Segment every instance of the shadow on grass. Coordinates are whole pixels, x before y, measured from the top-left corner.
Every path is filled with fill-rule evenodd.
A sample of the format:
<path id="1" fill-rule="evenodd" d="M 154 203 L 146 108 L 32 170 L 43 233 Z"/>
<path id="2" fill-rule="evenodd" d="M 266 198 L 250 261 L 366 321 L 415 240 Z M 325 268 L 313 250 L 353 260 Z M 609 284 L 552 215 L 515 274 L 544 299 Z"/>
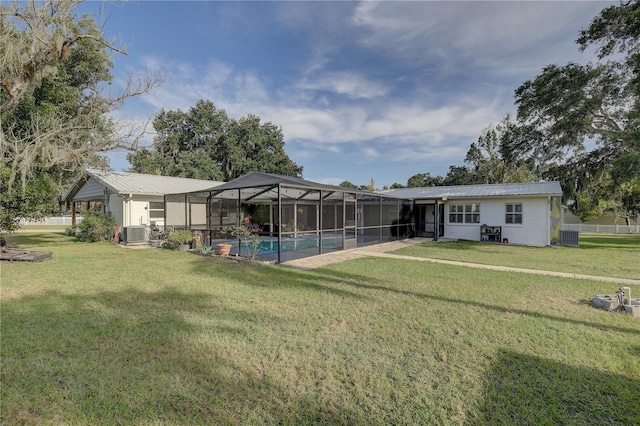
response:
<path id="1" fill-rule="evenodd" d="M 364 280 L 362 275 L 338 272 L 325 273 L 321 270 L 315 270 L 307 271 L 285 266 L 277 266 L 263 265 L 259 263 L 252 264 L 230 260 L 207 258 L 198 258 L 193 263 L 194 272 L 203 275 L 214 275 L 221 279 L 236 281 L 251 286 L 263 288 L 305 288 L 328 293 L 343 297 L 350 297 L 358 299 L 366 299 L 365 295 L 337 287 L 338 285 L 358 282 Z M 382 283 L 378 279 L 366 277 L 367 282 Z"/>
<path id="2" fill-rule="evenodd" d="M 262 313 L 235 310 L 210 295 L 166 290 L 155 294 L 136 291 L 104 292 L 89 296 L 69 295 L 52 292 L 44 296 L 3 303 L 1 355 L 3 366 L 0 376 L 0 422 L 7 424 L 149 424 L 153 423 L 188 424 L 228 424 L 247 423 L 246 419 L 255 416 L 256 421 L 277 424 L 298 424 L 308 422 L 335 424 L 358 420 L 348 407 L 322 404 L 318 397 L 296 394 L 279 380 L 278 371 L 258 371 L 252 367 L 267 355 L 259 351 L 257 360 L 244 355 L 243 348 L 252 347 L 253 323 L 277 324 L 278 319 Z"/>
<path id="3" fill-rule="evenodd" d="M 436 248 L 443 251 L 464 251 L 476 249 L 480 243 L 474 241 L 462 240 L 455 241 L 438 241 L 440 242 L 433 241 L 425 242 L 416 246 L 419 247 Z"/>
<path id="4" fill-rule="evenodd" d="M 587 326 L 605 331 L 617 331 L 632 334 L 637 337 L 638 331 L 637 329 L 612 326 L 567 318 L 518 309 L 492 304 L 480 302 L 421 293 L 411 291 L 392 288 L 382 285 L 374 285 L 366 283 L 363 279 L 340 280 L 342 284 L 364 289 L 369 289 L 386 291 L 431 301 L 437 301 L 476 307 L 484 309 L 507 313 L 514 313 L 526 316 L 537 318 L 563 322 L 570 324 Z M 321 269 L 323 276 L 333 276 L 339 279 L 345 274 L 327 269 Z"/>
<path id="5" fill-rule="evenodd" d="M 11 234 L 5 234 L 5 237 L 9 246 L 18 248 L 27 249 L 31 246 L 54 245 L 62 243 L 67 244 L 80 241 L 76 238 L 64 235 L 62 232 L 58 233 L 47 231 L 48 232 L 36 233 L 24 233 L 20 232 Z"/>
<path id="6" fill-rule="evenodd" d="M 492 368 L 485 380 L 484 398 L 481 416 L 483 424 L 577 424 L 581 425 L 598 424 L 640 424 L 640 381 L 630 379 L 624 376 L 624 371 L 613 373 L 575 367 L 538 357 L 507 350 L 502 350 L 494 361 Z"/>
<path id="7" fill-rule="evenodd" d="M 596 249 L 605 250 L 628 251 L 636 251 L 640 252 L 640 234 L 621 234 L 617 235 L 605 234 L 600 235 L 594 235 L 580 236 L 580 249 Z"/>

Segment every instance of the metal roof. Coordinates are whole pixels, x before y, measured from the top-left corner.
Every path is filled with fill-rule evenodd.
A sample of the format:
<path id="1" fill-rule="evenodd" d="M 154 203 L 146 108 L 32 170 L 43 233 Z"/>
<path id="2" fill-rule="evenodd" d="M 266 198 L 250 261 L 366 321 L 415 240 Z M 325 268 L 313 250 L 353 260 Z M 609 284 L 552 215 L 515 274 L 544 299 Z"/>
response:
<path id="1" fill-rule="evenodd" d="M 323 191 L 323 198 L 325 199 L 336 193 L 346 193 L 377 197 L 384 195 L 367 191 L 319 183 L 296 177 L 286 176 L 260 172 L 252 172 L 225 183 L 203 190 L 196 190 L 191 193 L 206 196 L 211 195 L 221 198 L 237 198 L 240 190 L 240 198 L 244 200 L 264 201 L 277 199 L 278 193 L 277 187 L 282 187 L 281 196 L 288 199 L 307 200 L 317 200 L 320 196 L 319 191 Z M 397 198 L 391 194 L 384 194 L 385 197 Z"/>
<path id="2" fill-rule="evenodd" d="M 98 169 L 88 168 L 81 177 L 79 177 L 66 194 L 65 199 L 71 201 L 73 197 L 88 180 L 92 178 L 108 188 L 112 192 L 120 194 L 151 195 L 162 195 L 174 193 L 182 193 L 202 190 L 211 188 L 224 183 L 215 181 L 154 175 L 115 171 L 105 171 Z"/>
<path id="3" fill-rule="evenodd" d="M 555 181 L 548 182 L 516 183 L 471 185 L 445 186 L 394 189 L 379 191 L 378 192 L 388 195 L 392 195 L 403 198 L 420 199 L 451 199 L 474 198 L 508 197 L 519 196 L 562 196 L 562 190 L 559 182 Z"/>

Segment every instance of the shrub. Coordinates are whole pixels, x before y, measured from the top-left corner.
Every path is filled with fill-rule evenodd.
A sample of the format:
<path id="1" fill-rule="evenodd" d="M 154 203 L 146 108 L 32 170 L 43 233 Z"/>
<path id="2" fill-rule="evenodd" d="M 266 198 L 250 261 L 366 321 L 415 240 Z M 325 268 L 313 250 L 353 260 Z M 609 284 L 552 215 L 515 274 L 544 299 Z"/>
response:
<path id="1" fill-rule="evenodd" d="M 186 229 L 182 229 L 178 230 L 171 228 L 168 232 L 167 239 L 170 243 L 172 242 L 181 245 L 185 245 L 193 243 L 194 238 L 191 230 Z"/>
<path id="2" fill-rule="evenodd" d="M 76 227 L 81 231 L 78 237 L 80 240 L 89 242 L 106 241 L 110 241 L 113 234 L 113 229 L 116 224 L 114 217 L 106 217 L 100 212 L 90 211 L 85 214 L 83 221 Z"/>

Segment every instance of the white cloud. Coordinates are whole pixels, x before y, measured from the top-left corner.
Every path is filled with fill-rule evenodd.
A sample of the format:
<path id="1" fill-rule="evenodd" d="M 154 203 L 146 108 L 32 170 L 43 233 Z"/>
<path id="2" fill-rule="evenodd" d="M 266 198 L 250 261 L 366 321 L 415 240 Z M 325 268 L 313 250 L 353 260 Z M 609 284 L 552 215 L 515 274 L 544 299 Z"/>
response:
<path id="1" fill-rule="evenodd" d="M 353 99 L 373 99 L 383 97 L 389 93 L 390 88 L 385 85 L 374 82 L 363 76 L 352 72 L 342 71 L 340 72 L 331 72 L 308 76 L 298 84 L 298 88 L 302 90 L 325 91 L 329 91 L 339 95 L 344 95 Z"/>
<path id="2" fill-rule="evenodd" d="M 602 7 L 602 2 L 510 2 L 362 2 L 354 10 L 352 22 L 363 30 L 359 41 L 362 46 L 403 62 L 417 64 L 436 64 L 441 70 L 450 70 L 463 66 L 473 68 L 481 65 L 501 74 L 520 73 L 524 70 L 535 71 L 548 63 L 580 57 L 577 47 L 573 42 L 580 27 L 586 26 Z"/>
<path id="3" fill-rule="evenodd" d="M 209 99 L 235 119 L 252 113 L 283 127 L 288 150 L 297 158 L 311 161 L 322 152 L 352 156 L 360 162 L 374 161 L 397 162 L 437 161 L 460 164 L 469 146 L 490 123 L 495 123 L 513 109 L 512 88 L 497 80 L 511 78 L 519 84 L 552 61 L 563 63 L 580 54 L 572 39 L 581 25 L 586 25 L 603 5 L 594 3 L 440 2 L 366 2 L 328 6 L 320 3 L 309 6 L 305 2 L 278 4 L 280 21 L 309 38 L 308 55 L 286 68 L 291 71 L 288 82 L 276 82 L 278 76 L 261 73 L 259 64 L 253 69 L 242 68 L 210 56 L 205 64 L 148 56 L 143 61 L 143 67 L 163 70 L 166 74 L 165 84 L 151 95 L 145 95 L 135 113 L 143 117 L 145 108 L 151 115 L 161 108 L 186 110 L 202 99 Z"/>
<path id="4" fill-rule="evenodd" d="M 336 72 L 333 84 L 329 78 L 311 82 L 305 77 L 274 94 L 270 94 L 265 83 L 257 73 L 237 70 L 227 64 L 212 62 L 201 68 L 192 65 L 175 62 L 168 62 L 163 65 L 167 76 L 164 86 L 143 98 L 153 113 L 161 108 L 186 110 L 200 99 L 209 99 L 236 119 L 251 112 L 282 127 L 290 149 L 296 149 L 299 156 L 308 157 L 313 151 L 344 152 L 346 145 L 376 140 L 376 147 L 357 145 L 364 158 L 382 157 L 398 161 L 412 156 L 414 159 L 452 151 L 442 149 L 442 144 L 449 140 L 465 139 L 465 149 L 490 122 L 496 122 L 504 115 L 506 103 L 494 100 L 488 103 L 469 94 L 451 96 L 445 105 L 435 106 L 429 104 L 429 100 L 411 97 L 387 99 L 379 101 L 367 100 L 343 103 L 334 99 L 331 106 L 300 93 L 315 90 L 330 90 L 340 93 L 349 91 L 345 88 L 361 88 L 372 95 L 385 95 L 387 90 L 353 74 Z M 388 157 L 386 145 L 393 146 L 400 144 L 405 147 Z M 148 57 L 145 66 L 158 66 L 162 61 Z"/>

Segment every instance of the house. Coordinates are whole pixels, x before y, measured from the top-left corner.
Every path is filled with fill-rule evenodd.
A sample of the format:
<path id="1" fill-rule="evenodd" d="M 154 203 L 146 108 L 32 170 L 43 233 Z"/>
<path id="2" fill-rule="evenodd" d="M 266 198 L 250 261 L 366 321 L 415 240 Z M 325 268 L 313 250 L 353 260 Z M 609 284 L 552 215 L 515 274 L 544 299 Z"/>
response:
<path id="1" fill-rule="evenodd" d="M 81 176 L 76 179 L 64 197 L 64 201 L 71 205 L 72 215 L 72 223 L 75 224 L 75 216 L 78 209 L 78 204 L 99 208 L 105 214 L 114 217 L 117 225 L 123 230 L 123 236 L 125 241 L 139 240 L 148 237 L 148 231 L 153 227 L 163 228 L 165 224 L 165 208 L 164 195 L 174 193 L 196 191 L 211 188 L 224 182 L 213 181 L 114 171 L 105 171 L 98 169 L 87 169 Z"/>
<path id="2" fill-rule="evenodd" d="M 281 261 L 402 239 L 414 236 L 473 240 L 537 246 L 546 246 L 556 242 L 562 225 L 561 187 L 558 182 L 525 183 L 400 189 L 372 192 L 323 184 L 293 177 L 253 172 L 227 183 L 90 169 L 74 183 L 64 199 L 72 204 L 73 212 L 77 202 L 97 202 L 104 213 L 112 215 L 121 228 L 125 242 L 146 240 L 152 227 L 174 227 L 191 229 L 201 233 L 203 243 L 213 246 L 224 239 L 224 229 L 230 225 L 246 225 L 259 237 L 260 257 Z M 244 245 L 237 244 L 235 249 L 240 255 Z"/>
<path id="3" fill-rule="evenodd" d="M 379 192 L 384 194 L 413 200 L 416 235 L 423 237 L 459 239 L 479 241 L 491 241 L 534 246 L 545 246 L 557 242 L 562 223 L 561 187 L 559 182 L 493 184 L 391 189 Z"/>

